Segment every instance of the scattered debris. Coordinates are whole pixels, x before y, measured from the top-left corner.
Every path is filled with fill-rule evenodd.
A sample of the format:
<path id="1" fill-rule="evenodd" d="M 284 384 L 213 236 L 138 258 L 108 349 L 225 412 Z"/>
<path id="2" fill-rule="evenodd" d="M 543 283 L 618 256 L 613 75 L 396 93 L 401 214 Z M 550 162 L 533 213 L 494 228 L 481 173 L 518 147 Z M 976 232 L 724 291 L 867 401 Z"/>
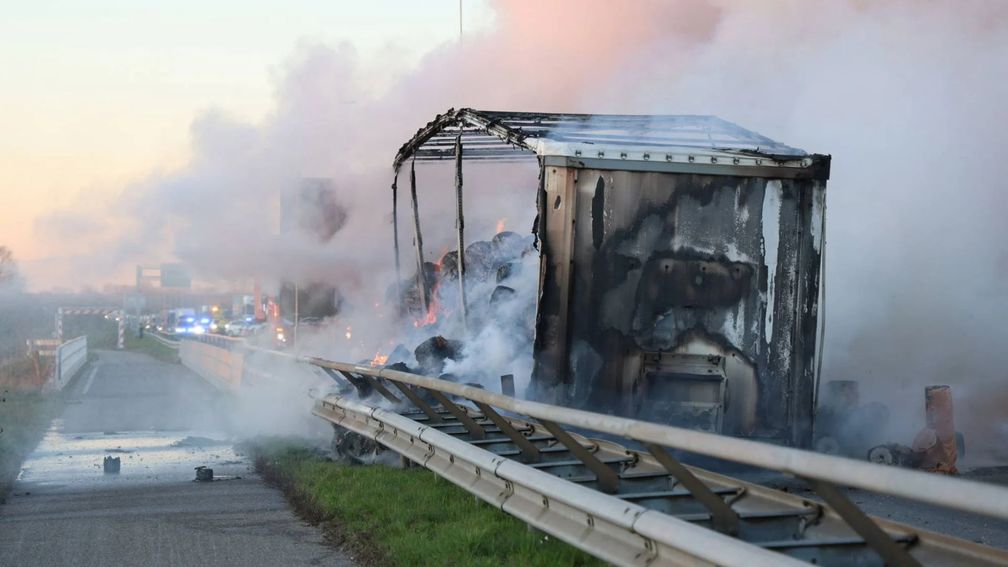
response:
<path id="1" fill-rule="evenodd" d="M 119 474 L 121 467 L 121 459 L 118 457 L 105 456 L 103 463 L 103 469 L 105 474 Z"/>
<path id="2" fill-rule="evenodd" d="M 879 445 L 869 449 L 868 460 L 875 463 L 917 468 L 930 472 L 953 475 L 959 474 L 956 464 L 959 454 L 965 454 L 965 443 L 962 434 L 955 431 L 953 417 L 953 409 L 950 386 L 945 385 L 936 385 L 925 388 L 925 406 L 927 425 L 917 434 L 909 447 L 895 443 Z"/>
<path id="3" fill-rule="evenodd" d="M 198 447 L 215 446 L 223 444 L 225 442 L 209 438 L 194 436 L 188 436 L 171 444 L 172 447 Z"/>
<path id="4" fill-rule="evenodd" d="M 401 461 L 398 454 L 393 451 L 386 450 L 384 446 L 370 439 L 343 427 L 334 426 L 334 436 L 332 441 L 331 450 L 336 461 L 352 465 L 368 465 L 378 463 L 396 467 Z"/>
<path id="5" fill-rule="evenodd" d="M 515 391 L 514 376 L 511 374 L 507 374 L 500 377 L 501 383 L 501 390 L 503 395 L 511 397 L 515 397 Z"/>

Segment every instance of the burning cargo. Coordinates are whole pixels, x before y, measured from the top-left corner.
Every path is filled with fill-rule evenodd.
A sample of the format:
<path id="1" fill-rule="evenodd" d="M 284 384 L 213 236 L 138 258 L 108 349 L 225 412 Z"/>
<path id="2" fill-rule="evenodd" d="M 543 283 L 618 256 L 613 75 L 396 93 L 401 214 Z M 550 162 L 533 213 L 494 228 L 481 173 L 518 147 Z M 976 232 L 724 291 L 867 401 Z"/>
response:
<path id="1" fill-rule="evenodd" d="M 487 268 L 465 265 L 474 257 L 464 243 L 462 159 L 505 160 L 536 159 L 540 169 L 534 238 L 539 257 L 539 286 L 535 304 L 534 371 L 525 397 L 705 430 L 805 446 L 811 443 L 816 379 L 819 285 L 829 156 L 804 153 L 712 116 L 629 116 L 495 112 L 459 109 L 437 116 L 400 149 L 394 163 L 397 176 L 393 186 L 396 264 L 399 270 L 397 183 L 400 167 L 408 161 L 455 160 L 458 243 L 449 268 L 464 281 L 472 270 Z M 424 263 L 414 173 L 410 171 L 414 240 L 417 247 L 417 292 L 429 307 L 430 272 Z M 458 308 L 466 314 L 465 286 L 461 286 Z"/>

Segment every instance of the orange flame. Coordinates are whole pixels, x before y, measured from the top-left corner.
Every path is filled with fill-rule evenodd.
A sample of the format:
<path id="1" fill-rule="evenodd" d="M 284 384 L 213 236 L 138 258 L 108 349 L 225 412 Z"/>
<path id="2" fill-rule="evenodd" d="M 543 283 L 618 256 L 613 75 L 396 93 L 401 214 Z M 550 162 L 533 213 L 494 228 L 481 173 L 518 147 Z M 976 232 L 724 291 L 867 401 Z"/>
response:
<path id="1" fill-rule="evenodd" d="M 374 367 L 382 366 L 387 363 L 388 359 L 388 355 L 382 354 L 380 350 L 376 352 L 374 358 L 370 361 L 370 365 Z"/>
<path id="2" fill-rule="evenodd" d="M 507 218 L 502 218 L 497 221 L 496 226 L 496 233 L 498 234 L 504 232 L 506 224 Z"/>
<path id="3" fill-rule="evenodd" d="M 414 320 L 414 327 L 423 327 L 437 322 L 437 314 L 440 308 L 440 302 L 437 293 L 437 288 L 436 285 L 431 295 L 430 304 L 427 313 L 423 318 Z"/>
<path id="4" fill-rule="evenodd" d="M 441 282 L 437 280 L 431 291 L 430 301 L 427 312 L 423 318 L 415 319 L 413 323 L 415 328 L 423 327 L 437 322 L 437 315 L 440 309 L 440 302 L 438 296 L 438 290 Z M 444 257 L 448 250 L 446 249 L 435 263 L 435 273 L 440 274 Z"/>

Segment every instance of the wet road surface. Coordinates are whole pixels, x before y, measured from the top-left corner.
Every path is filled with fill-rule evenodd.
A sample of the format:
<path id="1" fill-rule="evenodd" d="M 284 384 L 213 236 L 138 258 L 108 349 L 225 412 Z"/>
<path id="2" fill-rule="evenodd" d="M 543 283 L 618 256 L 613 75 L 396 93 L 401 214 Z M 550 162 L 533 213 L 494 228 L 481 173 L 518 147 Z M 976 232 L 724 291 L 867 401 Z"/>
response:
<path id="1" fill-rule="evenodd" d="M 274 565 L 351 565 L 341 553 L 325 544 L 319 531 L 296 518 L 281 496 L 252 473 L 248 462 L 233 451 L 227 413 L 218 410 L 224 401 L 219 394 L 182 366 L 160 362 L 139 353 L 99 351 L 99 360 L 71 385 L 68 405 L 25 464 L 8 503 L 0 507 L 0 566 L 72 565 L 203 565 L 248 567 Z M 204 465 L 214 469 L 215 482 L 194 483 L 194 467 Z M 102 464 L 105 455 L 121 458 L 120 474 L 104 474 Z"/>

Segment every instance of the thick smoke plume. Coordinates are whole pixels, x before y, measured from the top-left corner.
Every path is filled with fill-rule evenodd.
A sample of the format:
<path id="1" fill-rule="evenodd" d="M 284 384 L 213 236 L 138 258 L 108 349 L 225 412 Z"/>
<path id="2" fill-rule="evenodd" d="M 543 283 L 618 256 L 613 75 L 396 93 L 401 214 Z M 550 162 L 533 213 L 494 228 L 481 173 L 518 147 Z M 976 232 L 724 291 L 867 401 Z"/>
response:
<path id="1" fill-rule="evenodd" d="M 825 380 L 860 379 L 863 398 L 883 400 L 893 409 L 891 440 L 907 442 L 923 421 L 923 385 L 950 382 L 956 393 L 961 427 L 977 449 L 1005 445 L 1005 377 L 1008 306 L 1008 229 L 1002 218 L 1008 163 L 997 154 L 1007 143 L 1008 6 L 998 2 L 627 2 L 497 2 L 495 29 L 437 49 L 379 94 L 367 87 L 372 75 L 387 73 L 382 61 L 360 61 L 350 46 L 303 45 L 292 56 L 277 83 L 276 110 L 260 124 L 239 124 L 222 111 L 199 116 L 192 125 L 193 161 L 181 171 L 154 175 L 127 188 L 115 203 L 90 204 L 91 214 L 61 213 L 39 222 L 47 237 L 76 242 L 62 259 L 70 273 L 106 274 L 139 261 L 173 254 L 206 278 L 318 278 L 336 283 L 347 297 L 354 334 L 369 343 L 331 355 L 359 357 L 386 347 L 392 318 L 381 306 L 391 282 L 390 162 L 397 147 L 436 113 L 453 106 L 548 111 L 715 114 L 794 146 L 835 155 L 828 193 Z M 470 240 L 489 239 L 499 218 L 508 217 L 508 229 L 525 233 L 531 218 L 536 179 L 533 169 L 504 177 L 467 168 L 467 228 Z M 278 192 L 305 176 L 332 177 L 349 214 L 346 226 L 326 245 L 275 232 Z M 435 261 L 452 246 L 451 172 L 437 166 L 418 170 L 428 261 Z M 406 201 L 399 201 L 405 276 L 413 272 Z"/>

